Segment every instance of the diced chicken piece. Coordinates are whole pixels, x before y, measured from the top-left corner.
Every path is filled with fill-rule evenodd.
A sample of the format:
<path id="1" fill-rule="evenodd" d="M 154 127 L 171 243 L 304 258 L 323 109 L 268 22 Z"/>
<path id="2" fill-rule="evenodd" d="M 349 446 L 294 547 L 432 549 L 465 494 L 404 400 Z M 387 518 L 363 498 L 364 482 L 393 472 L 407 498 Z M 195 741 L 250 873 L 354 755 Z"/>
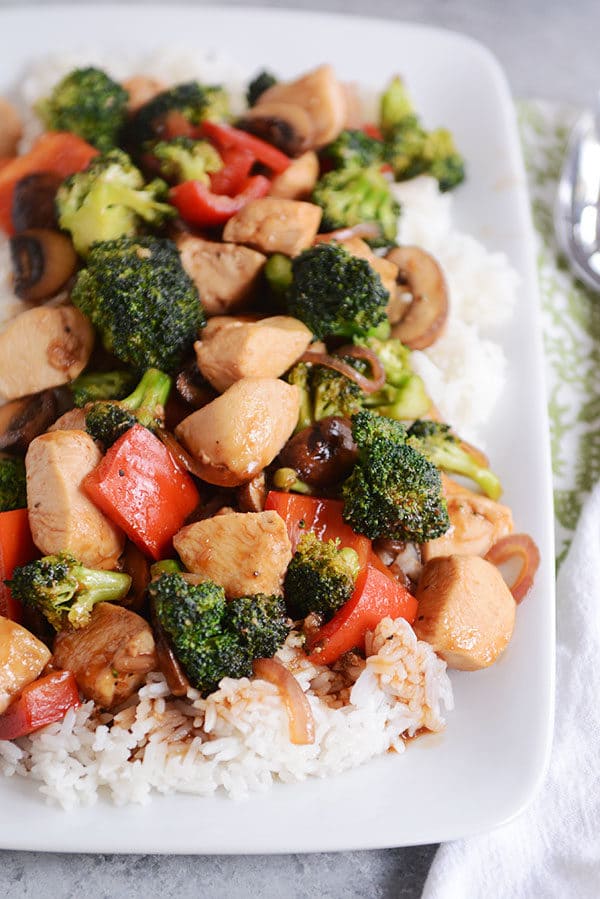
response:
<path id="1" fill-rule="evenodd" d="M 14 106 L 5 99 L 0 96 L 0 159 L 7 157 L 17 156 L 18 144 L 22 134 L 22 125 L 20 117 Z"/>
<path id="2" fill-rule="evenodd" d="M 422 556 L 424 561 L 439 557 L 454 555 L 474 555 L 485 556 L 495 542 L 514 531 L 514 524 L 510 508 L 474 492 L 444 476 L 443 481 L 451 527 L 443 536 L 422 545 Z"/>
<path id="3" fill-rule="evenodd" d="M 146 674 L 155 668 L 157 663 L 153 634 L 147 622 L 137 614 L 122 607 L 108 603 L 99 603 L 92 611 L 90 623 L 82 629 L 60 631 L 55 640 L 53 661 L 58 667 L 72 671 L 82 694 L 95 702 L 102 708 L 110 709 L 130 697 L 143 681 Z"/>
<path id="4" fill-rule="evenodd" d="M 50 431 L 62 430 L 73 431 L 71 430 L 85 431 L 86 410 L 83 408 L 73 408 L 62 415 L 46 430 Z"/>
<path id="5" fill-rule="evenodd" d="M 298 106 L 306 112 L 312 121 L 314 130 L 311 147 L 317 149 L 334 140 L 344 128 L 348 113 L 345 87 L 337 79 L 331 65 L 325 64 L 290 83 L 279 82 L 270 88 L 261 95 L 255 109 L 258 112 L 263 104 L 282 103 Z"/>
<path id="6" fill-rule="evenodd" d="M 377 256 L 366 242 L 357 237 L 353 237 L 341 242 L 341 245 L 352 255 L 366 260 L 379 275 L 385 288 L 390 294 L 390 303 L 396 292 L 396 279 L 398 275 L 398 267 L 392 262 L 385 258 Z"/>
<path id="7" fill-rule="evenodd" d="M 91 436 L 81 430 L 57 430 L 38 436 L 30 444 L 25 461 L 26 466 L 29 521 L 34 542 L 43 554 L 50 554 L 64 551 L 70 553 L 89 568 L 112 568 L 123 551 L 125 540 L 123 533 L 99 511 L 83 491 L 81 485 L 84 478 L 100 463 L 102 456 Z"/>
<path id="8" fill-rule="evenodd" d="M 279 379 L 263 378 L 243 378 L 235 383 L 222 395 L 184 419 L 177 427 L 176 434 L 196 460 L 202 477 L 208 482 L 220 486 L 237 486 L 251 480 L 275 458 L 295 428 L 300 408 L 300 389 Z"/>
<path id="9" fill-rule="evenodd" d="M 182 265 L 197 287 L 204 307 L 208 315 L 214 315 L 243 308 L 252 297 L 258 284 L 261 271 L 266 261 L 266 257 L 255 250 L 232 243 L 212 242 L 185 233 L 178 238 L 177 245 L 180 252 Z"/>
<path id="10" fill-rule="evenodd" d="M 173 543 L 184 564 L 189 570 L 223 586 L 228 599 L 261 593 L 269 595 L 281 594 L 283 581 L 287 567 L 292 558 L 291 545 L 283 519 L 274 511 L 265 511 L 258 513 L 227 513 L 192 524 L 182 529 L 174 538 Z"/>
<path id="11" fill-rule="evenodd" d="M 295 200 L 303 200 L 309 197 L 319 177 L 319 164 L 317 155 L 312 151 L 308 151 L 293 161 L 285 171 L 273 178 L 269 192 L 270 196 Z"/>
<path id="12" fill-rule="evenodd" d="M 123 88 L 129 93 L 129 99 L 127 105 L 127 109 L 130 114 L 135 112 L 140 108 L 166 89 L 166 85 L 157 79 L 144 75 L 134 75 L 122 83 Z"/>
<path id="13" fill-rule="evenodd" d="M 223 240 L 244 244 L 267 254 L 279 252 L 289 256 L 294 256 L 313 244 L 323 213 L 320 207 L 310 203 L 274 197 L 267 197 L 249 202 L 227 222 L 223 232 Z"/>
<path id="14" fill-rule="evenodd" d="M 241 322 L 233 321 L 195 344 L 196 357 L 199 370 L 214 388 L 221 393 L 243 377 L 278 377 L 288 370 L 306 350 L 313 336 L 310 330 L 298 320 L 289 316 L 274 316 L 255 322 Z"/>
<path id="15" fill-rule="evenodd" d="M 50 659 L 51 653 L 45 645 L 26 629 L 10 619 L 0 616 L 0 714 L 2 714 L 23 688 L 34 681 L 40 674 Z"/>
<path id="16" fill-rule="evenodd" d="M 427 641 L 450 667 L 462 670 L 475 670 L 492 665 L 505 650 L 512 636 L 515 620 L 516 604 L 501 574 L 494 565 L 478 556 L 455 555 L 447 558 L 437 558 L 427 563 L 424 568 L 415 594 L 419 604 L 417 617 L 414 628 L 418 638 Z"/>
<path id="17" fill-rule="evenodd" d="M 90 357 L 94 340 L 94 332 L 87 318 L 77 309 L 71 306 L 49 307 L 42 306 L 25 311 L 10 321 L 0 335 L 0 398 L 7 400 L 14 399 L 68 383 L 82 372 Z"/>

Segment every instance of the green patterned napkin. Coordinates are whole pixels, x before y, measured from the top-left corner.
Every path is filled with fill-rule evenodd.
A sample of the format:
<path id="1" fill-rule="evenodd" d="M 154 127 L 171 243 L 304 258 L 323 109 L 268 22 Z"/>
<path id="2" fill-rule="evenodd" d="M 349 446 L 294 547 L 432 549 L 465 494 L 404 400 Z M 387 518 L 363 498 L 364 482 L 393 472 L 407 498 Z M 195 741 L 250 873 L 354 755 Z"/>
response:
<path id="1" fill-rule="evenodd" d="M 518 111 L 535 227 L 538 239 L 538 263 L 543 313 L 554 489 L 557 566 L 561 563 L 569 546 L 585 498 L 600 476 L 600 292 L 594 293 L 586 288 L 571 275 L 566 263 L 559 259 L 553 229 L 553 207 L 568 136 L 580 112 L 572 107 L 534 101 L 519 103 Z"/>

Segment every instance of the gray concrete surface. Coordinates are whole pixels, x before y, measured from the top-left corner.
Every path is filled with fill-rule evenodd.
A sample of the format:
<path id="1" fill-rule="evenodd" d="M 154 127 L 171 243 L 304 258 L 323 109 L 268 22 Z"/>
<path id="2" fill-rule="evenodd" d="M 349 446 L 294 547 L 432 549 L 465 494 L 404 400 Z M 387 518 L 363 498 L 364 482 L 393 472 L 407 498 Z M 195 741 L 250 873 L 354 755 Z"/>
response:
<path id="1" fill-rule="evenodd" d="M 40 897 L 106 899 L 166 897 L 216 899 L 242 899 L 248 896 L 275 899 L 418 899 L 435 847 L 427 846 L 393 850 L 310 855 L 236 857 L 73 856 L 0 851 L 0 898 Z M 568 4 L 550 0 L 397 0 L 291 0 L 287 3 L 240 1 L 226 5 L 295 6 L 299 8 L 363 14 L 422 23 L 462 31 L 489 46 L 505 68 L 514 95 L 589 104 L 600 86 L 597 45 L 600 22 L 599 0 L 572 0 Z M 26 5 L 0 0 L 0 44 L 2 7 Z M 40 0 L 34 5 L 51 6 L 53 0 Z"/>

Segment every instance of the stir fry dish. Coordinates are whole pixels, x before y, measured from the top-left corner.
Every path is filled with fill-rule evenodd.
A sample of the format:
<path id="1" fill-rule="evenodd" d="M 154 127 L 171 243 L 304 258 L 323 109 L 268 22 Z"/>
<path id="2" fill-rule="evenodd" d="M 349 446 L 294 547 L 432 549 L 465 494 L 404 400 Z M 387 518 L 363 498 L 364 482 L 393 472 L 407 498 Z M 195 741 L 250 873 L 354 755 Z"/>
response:
<path id="1" fill-rule="evenodd" d="M 402 183 L 420 177 L 437 196 L 462 184 L 466 166 L 449 130 L 425 126 L 401 77 L 393 77 L 379 97 L 377 118 L 366 121 L 357 91 L 325 64 L 289 82 L 263 70 L 248 83 L 245 101 L 238 110 L 226 88 L 193 80 L 170 85 L 141 74 L 120 82 L 98 67 L 67 72 L 36 105 L 38 135 L 24 142 L 18 110 L 0 99 L 0 227 L 9 245 L 14 295 L 22 302 L 0 333 L 0 769 L 56 784 L 44 791 L 65 804 L 92 797 L 100 786 L 135 802 L 155 787 L 207 794 L 222 786 L 234 795 L 280 780 L 335 773 L 391 748 L 401 752 L 406 737 L 445 726 L 441 708 L 453 705 L 447 668 L 472 671 L 493 665 L 506 650 L 540 558 L 533 540 L 516 531 L 497 476 L 483 452 L 465 441 L 456 422 L 444 420 L 415 360 L 445 337 L 454 301 L 443 266 L 427 249 L 399 240 Z M 49 771 L 66 745 L 77 785 L 68 787 Z"/>

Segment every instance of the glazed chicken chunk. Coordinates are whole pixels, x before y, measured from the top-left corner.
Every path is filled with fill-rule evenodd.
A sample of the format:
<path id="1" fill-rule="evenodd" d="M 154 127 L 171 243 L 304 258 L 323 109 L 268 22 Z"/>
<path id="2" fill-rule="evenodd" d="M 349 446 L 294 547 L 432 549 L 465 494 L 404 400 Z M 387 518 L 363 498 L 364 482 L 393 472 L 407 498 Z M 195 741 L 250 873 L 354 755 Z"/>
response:
<path id="1" fill-rule="evenodd" d="M 516 603 L 501 574 L 494 565 L 478 556 L 455 555 L 445 558 L 436 558 L 427 563 L 422 572 L 415 595 L 419 603 L 414 629 L 418 638 L 431 644 L 440 657 L 446 661 L 449 667 L 464 670 L 475 670 L 492 665 L 502 654 L 510 641 L 515 623 Z"/>
<path id="2" fill-rule="evenodd" d="M 27 494 L 30 527 L 35 545 L 45 554 L 68 552 L 90 568 L 112 568 L 123 551 L 125 540 L 123 533 L 102 514 L 86 495 L 81 487 L 83 479 L 101 462 L 102 455 L 90 435 L 80 430 L 54 430 L 32 440 L 26 456 Z"/>
<path id="3" fill-rule="evenodd" d="M 228 512 L 190 525 L 182 529 L 174 538 L 174 545 L 186 567 L 193 572 L 222 585 L 228 598 L 233 598 L 261 593 L 269 595 L 281 593 L 284 575 L 292 556 L 291 545 L 283 519 L 275 511 L 265 511 L 258 513 L 242 513 Z"/>
<path id="4" fill-rule="evenodd" d="M 269 192 L 269 196 L 295 200 L 304 200 L 310 196 L 319 176 L 319 164 L 317 155 L 313 151 L 309 151 L 292 161 L 286 170 L 273 178 Z"/>
<path id="5" fill-rule="evenodd" d="M 320 207 L 311 203 L 274 197 L 267 197 L 249 202 L 227 222 L 223 232 L 223 240 L 248 245 L 254 249 L 267 254 L 280 253 L 290 256 L 294 256 L 312 245 L 320 224 L 322 211 Z"/>
<path id="6" fill-rule="evenodd" d="M 46 646 L 26 629 L 10 619 L 0 616 L 0 715 L 4 712 L 12 701 L 16 698 L 23 688 L 38 678 L 51 656 L 50 652 Z"/>
<path id="7" fill-rule="evenodd" d="M 195 344 L 198 369 L 217 391 L 222 392 L 243 377 L 279 377 L 292 366 L 307 348 L 312 338 L 312 332 L 296 318 L 281 315 L 266 318 L 256 322 L 249 322 L 232 319 L 214 331 L 205 331 L 203 339 Z"/>
<path id="8" fill-rule="evenodd" d="M 134 693 L 143 681 L 146 674 L 156 667 L 155 644 L 151 629 L 147 622 L 138 615 L 122 607 L 108 603 L 99 603 L 93 610 L 90 623 L 82 629 L 59 631 L 54 644 L 54 661 L 57 666 L 72 671 L 82 694 L 88 699 L 94 700 L 100 707 L 108 709 L 118 705 Z"/>
<path id="9" fill-rule="evenodd" d="M 177 239 L 177 245 L 180 252 L 182 265 L 197 287 L 203 305 L 208 315 L 216 315 L 242 309 L 255 292 L 267 257 L 253 249 L 233 243 L 213 242 L 186 233 Z"/>

